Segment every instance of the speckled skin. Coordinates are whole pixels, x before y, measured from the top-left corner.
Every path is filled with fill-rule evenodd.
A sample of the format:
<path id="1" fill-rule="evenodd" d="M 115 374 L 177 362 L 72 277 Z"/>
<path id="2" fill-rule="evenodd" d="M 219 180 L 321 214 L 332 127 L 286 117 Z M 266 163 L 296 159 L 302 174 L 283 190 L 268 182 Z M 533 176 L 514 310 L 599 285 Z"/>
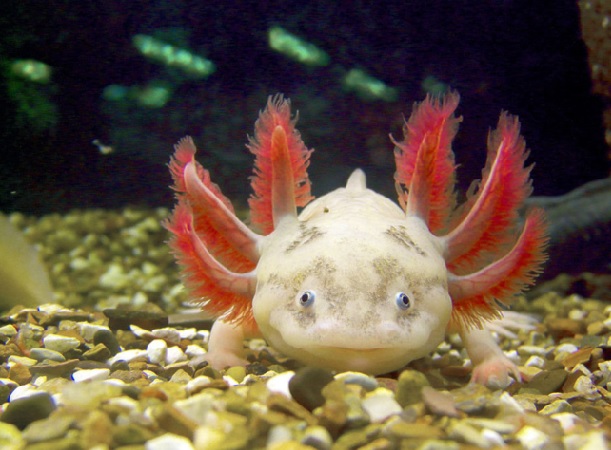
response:
<path id="1" fill-rule="evenodd" d="M 450 317 L 452 305 L 447 289 L 445 264 L 441 255 L 442 243 L 428 231 L 422 220 L 406 216 L 396 204 L 365 187 L 365 174 L 357 169 L 348 180 L 347 187 L 338 189 L 312 202 L 297 218 L 288 216 L 281 221 L 273 233 L 263 238 L 260 244 L 261 257 L 257 269 L 257 286 L 253 301 L 253 312 L 259 328 L 271 345 L 287 355 L 308 364 L 340 370 L 358 370 L 369 373 L 382 373 L 398 368 L 433 351 L 442 340 Z M 306 290 L 315 293 L 315 300 L 308 306 L 300 305 L 300 298 Z M 407 294 L 410 306 L 401 310 L 395 299 L 400 292 Z"/>

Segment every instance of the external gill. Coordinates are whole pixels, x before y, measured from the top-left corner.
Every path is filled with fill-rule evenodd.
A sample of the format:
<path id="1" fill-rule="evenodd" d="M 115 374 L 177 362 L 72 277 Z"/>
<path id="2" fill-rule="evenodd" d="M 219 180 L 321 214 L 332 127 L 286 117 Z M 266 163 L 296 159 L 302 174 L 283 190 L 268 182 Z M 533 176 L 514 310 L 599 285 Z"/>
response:
<path id="1" fill-rule="evenodd" d="M 458 121 L 453 115 L 458 103 L 458 94 L 451 92 L 442 100 L 427 98 L 415 108 L 404 128 L 405 140 L 396 143 L 395 156 L 398 171 L 395 176 L 399 189 L 399 200 L 408 215 L 414 215 L 423 219 L 431 232 L 439 236 L 445 250 L 444 256 L 448 273 L 448 287 L 453 303 L 452 324 L 462 328 L 481 325 L 482 321 L 498 316 L 498 302 L 508 302 L 513 295 L 532 283 L 545 260 L 544 249 L 547 243 L 543 211 L 533 210 L 528 213 L 522 233 L 516 238 L 513 231 L 518 218 L 517 212 L 532 190 L 529 175 L 532 167 L 524 167 L 524 162 L 528 156 L 517 119 L 505 113 L 501 114 L 497 128 L 489 135 L 487 160 L 478 189 L 460 208 L 454 209 L 454 195 L 455 173 L 454 156 L 450 146 L 457 129 Z"/>

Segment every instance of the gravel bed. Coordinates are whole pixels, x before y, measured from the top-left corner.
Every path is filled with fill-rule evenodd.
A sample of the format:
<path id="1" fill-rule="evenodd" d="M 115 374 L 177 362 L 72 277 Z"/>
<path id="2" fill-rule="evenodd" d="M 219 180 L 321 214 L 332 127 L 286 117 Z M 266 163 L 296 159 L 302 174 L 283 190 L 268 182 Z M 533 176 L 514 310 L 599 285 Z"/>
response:
<path id="1" fill-rule="evenodd" d="M 607 449 L 611 437 L 611 304 L 574 294 L 547 292 L 529 301 L 519 297 L 515 309 L 538 316 L 534 327 L 519 326 L 514 334 L 498 335 L 503 349 L 519 365 L 524 381 L 499 390 L 468 384 L 470 371 L 463 346 L 452 336 L 435 353 L 410 365 L 406 370 L 376 377 L 358 373 L 341 373 L 301 366 L 272 350 L 261 340 L 248 340 L 250 366 L 216 371 L 204 363 L 210 321 L 204 316 L 179 311 L 186 297 L 164 241 L 168 238 L 159 223 L 168 211 L 127 209 L 120 211 L 76 211 L 64 216 L 54 215 L 36 219 L 13 213 L 11 220 L 39 249 L 50 271 L 58 303 L 34 308 L 16 307 L 0 315 L 0 448 L 13 449 L 333 449 L 467 449 L 471 448 L 582 449 Z"/>

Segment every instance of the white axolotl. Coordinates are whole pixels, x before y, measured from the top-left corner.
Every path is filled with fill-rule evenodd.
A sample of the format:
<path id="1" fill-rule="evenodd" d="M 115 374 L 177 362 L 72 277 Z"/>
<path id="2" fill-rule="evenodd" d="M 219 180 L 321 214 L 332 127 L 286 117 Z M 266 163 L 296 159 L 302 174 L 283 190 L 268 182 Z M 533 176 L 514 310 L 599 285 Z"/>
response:
<path id="1" fill-rule="evenodd" d="M 210 330 L 208 362 L 216 368 L 247 364 L 242 341 L 249 336 L 262 335 L 273 348 L 305 364 L 339 370 L 351 370 L 377 374 L 396 370 L 436 349 L 448 332 L 459 332 L 474 366 L 472 381 L 506 386 L 510 375 L 519 378 L 518 369 L 503 353 L 483 323 L 501 316 L 501 308 L 534 279 L 544 261 L 545 233 L 543 213 L 538 209 L 528 213 L 521 233 L 517 233 L 518 210 L 531 192 L 530 167 L 523 167 L 527 155 L 517 119 L 502 112 L 497 129 L 489 135 L 487 160 L 481 182 L 469 191 L 465 204 L 457 209 L 454 190 L 455 166 L 451 144 L 460 120 L 453 115 L 460 97 L 451 92 L 443 99 L 427 98 L 417 105 L 404 127 L 405 141 L 394 141 L 397 170 L 395 176 L 400 205 L 366 188 L 364 171 L 355 170 L 343 187 L 313 201 L 306 171 L 311 151 L 304 146 L 290 113 L 290 103 L 280 95 L 270 97 L 255 126 L 255 136 L 247 145 L 256 158 L 252 186 L 255 194 L 249 199 L 251 225 L 262 234 L 256 234 L 237 218 L 228 199 L 210 179 L 209 173 L 194 160 L 196 149 L 190 137 L 180 141 L 170 165 L 178 203 L 166 225 L 173 234 L 170 244 L 183 271 L 185 286 L 204 309 L 219 318 Z M 297 207 L 305 207 L 298 216 Z"/>

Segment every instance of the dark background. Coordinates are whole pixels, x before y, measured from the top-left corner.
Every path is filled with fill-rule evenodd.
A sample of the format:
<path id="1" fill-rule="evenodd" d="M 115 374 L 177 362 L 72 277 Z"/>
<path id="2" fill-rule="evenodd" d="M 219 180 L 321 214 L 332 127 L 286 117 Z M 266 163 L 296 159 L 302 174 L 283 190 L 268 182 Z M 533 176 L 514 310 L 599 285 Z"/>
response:
<path id="1" fill-rule="evenodd" d="M 128 1 L 10 1 L 4 1 L 0 19 L 0 103 L 0 210 L 40 214 L 87 207 L 170 206 L 172 201 L 166 165 L 175 142 L 187 133 L 193 136 L 200 150 L 198 157 L 230 198 L 245 205 L 252 159 L 244 145 L 267 96 L 282 91 L 300 112 L 299 128 L 308 147 L 315 147 L 310 170 L 315 196 L 343 184 L 353 167 L 365 168 L 370 185 L 394 198 L 392 146 L 387 133 L 399 138 L 403 115 L 410 116 L 412 102 L 424 99 L 423 81 L 430 76 L 460 92 L 462 100 L 458 113 L 465 117 L 455 144 L 461 190 L 479 176 L 485 157 L 486 132 L 495 125 L 501 108 L 519 116 L 535 168 L 533 172 L 535 195 L 559 195 L 610 172 L 603 137 L 600 101 L 591 94 L 585 47 L 580 36 L 578 7 L 573 1 L 394 1 L 310 2 Z M 211 59 L 218 70 L 205 80 L 194 80 L 144 58 L 131 43 L 137 33 L 159 36 Z M 329 66 L 308 68 L 268 48 L 266 31 L 277 24 L 323 49 L 331 56 Z M 170 102 L 156 109 L 106 101 L 101 94 L 108 85 L 143 86 L 155 79 L 174 86 Z M 365 101 L 342 87 L 341 80 L 348 69 L 361 68 L 399 91 L 395 102 Z M 40 60 L 53 68 L 51 83 L 15 90 L 6 67 L 17 58 Z M 114 153 L 103 156 L 92 143 L 95 138 L 114 147 Z"/>

